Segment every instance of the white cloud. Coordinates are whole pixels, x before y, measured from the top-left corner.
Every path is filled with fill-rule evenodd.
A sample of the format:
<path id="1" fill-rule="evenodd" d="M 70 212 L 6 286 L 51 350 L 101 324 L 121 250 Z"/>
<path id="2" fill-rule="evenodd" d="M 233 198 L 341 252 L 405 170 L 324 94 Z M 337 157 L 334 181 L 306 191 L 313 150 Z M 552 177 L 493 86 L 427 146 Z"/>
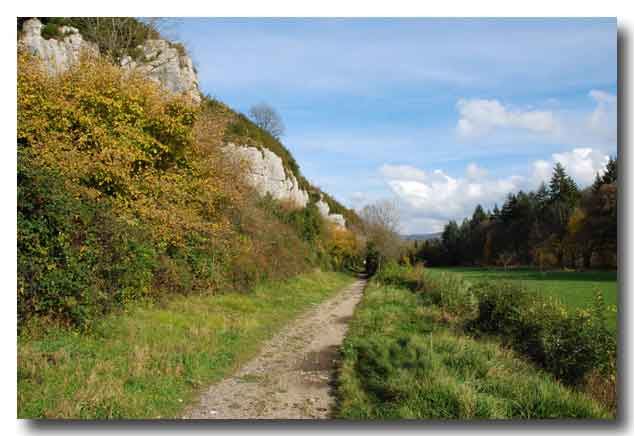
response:
<path id="1" fill-rule="evenodd" d="M 561 163 L 567 172 L 576 182 L 581 189 L 592 184 L 596 174 L 603 172 L 609 160 L 609 156 L 597 150 L 590 148 L 576 148 L 570 151 L 552 154 L 552 161 L 541 160 L 533 162 L 532 166 L 531 177 L 532 183 L 534 187 L 543 181 L 547 182 L 550 178 L 553 172 L 553 168 L 557 162 Z"/>
<path id="2" fill-rule="evenodd" d="M 402 202 L 405 220 L 404 227 L 412 229 L 414 225 L 423 227 L 412 230 L 429 232 L 436 231 L 450 219 L 460 219 L 471 214 L 477 204 L 482 204 L 486 207 L 490 207 L 496 202 L 501 202 L 507 193 L 522 188 L 525 178 L 517 176 L 495 179 L 485 177 L 486 172 L 474 164 L 467 168 L 465 177 L 455 178 L 438 169 L 428 173 L 418 169 L 418 179 L 390 178 L 390 172 L 386 172 L 384 166 L 380 169 L 391 189 Z M 475 172 L 482 178 L 474 179 Z"/>
<path id="3" fill-rule="evenodd" d="M 471 163 L 467 165 L 466 173 L 468 178 L 474 180 L 478 180 L 483 178 L 487 176 L 487 174 L 488 174 L 486 170 L 480 167 L 475 163 Z"/>
<path id="4" fill-rule="evenodd" d="M 400 200 L 404 229 L 411 233 L 426 232 L 435 232 L 451 219 L 460 220 L 471 215 L 477 204 L 490 209 L 495 203 L 502 204 L 507 194 L 523 190 L 532 190 L 537 188 L 540 182 L 549 180 L 556 162 L 560 162 L 582 189 L 592 183 L 596 173 L 604 170 L 609 157 L 596 149 L 588 148 L 576 148 L 572 150 L 552 154 L 551 160 L 537 160 L 530 163 L 525 174 L 496 178 L 488 175 L 487 171 L 472 162 L 466 168 L 465 175 L 460 177 L 452 177 L 439 168 L 430 172 L 406 165 L 383 165 L 380 169 L 381 174 L 392 191 Z"/>
<path id="5" fill-rule="evenodd" d="M 559 124 L 551 111 L 545 111 L 528 109 L 524 110 L 507 107 L 497 100 L 477 99 L 461 99 L 456 103 L 460 118 L 457 125 L 457 132 L 464 137 L 475 137 L 489 133 L 497 128 L 516 128 L 541 133 L 556 133 L 559 129 Z"/>
<path id="6" fill-rule="evenodd" d="M 569 152 L 559 153 L 553 154 L 553 160 L 562 164 L 570 175 L 580 184 L 584 186 L 588 185 L 592 183 L 597 172 L 602 173 L 610 157 L 590 148 L 577 148 Z"/>
<path id="7" fill-rule="evenodd" d="M 540 182 L 544 182 L 548 181 L 551 176 L 554 164 L 548 161 L 544 160 L 537 160 L 532 163 L 531 174 L 531 178 L 535 186 L 539 186 Z"/>
<path id="8" fill-rule="evenodd" d="M 588 95 L 595 103 L 593 110 L 568 110 L 554 105 L 547 99 L 542 110 L 528 107 L 518 108 L 504 104 L 495 99 L 461 99 L 456 103 L 459 117 L 456 127 L 457 134 L 465 140 L 472 140 L 507 130 L 513 130 L 513 135 L 505 137 L 506 139 L 535 142 L 536 135 L 551 142 L 579 147 L 586 146 L 615 147 L 617 140 L 617 99 L 615 95 L 601 90 L 591 90 Z"/>
<path id="9" fill-rule="evenodd" d="M 407 165 L 393 165 L 385 164 L 380 167 L 380 172 L 384 177 L 392 179 L 407 180 L 423 180 L 426 176 L 425 172 L 415 167 Z"/>

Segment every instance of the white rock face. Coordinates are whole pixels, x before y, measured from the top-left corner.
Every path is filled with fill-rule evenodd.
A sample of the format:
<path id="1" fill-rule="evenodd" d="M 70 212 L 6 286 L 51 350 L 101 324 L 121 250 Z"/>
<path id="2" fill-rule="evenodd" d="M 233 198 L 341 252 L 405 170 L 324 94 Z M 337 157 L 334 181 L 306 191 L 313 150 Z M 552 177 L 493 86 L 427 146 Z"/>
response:
<path id="1" fill-rule="evenodd" d="M 329 205 L 321 198 L 316 204 L 319 211 L 323 218 L 339 227 L 345 228 L 346 224 L 345 218 L 340 214 L 331 214 Z"/>
<path id="2" fill-rule="evenodd" d="M 346 221 L 343 215 L 339 214 L 328 214 L 330 215 L 326 218 L 330 221 L 337 226 L 341 228 L 345 228 L 346 226 Z"/>
<path id="3" fill-rule="evenodd" d="M 275 200 L 289 201 L 299 207 L 306 207 L 309 201 L 309 197 L 308 193 L 300 188 L 294 175 L 286 175 L 281 158 L 274 153 L 267 149 L 261 150 L 255 147 L 247 146 L 240 146 L 229 143 L 223 149 L 233 157 L 237 157 L 245 162 L 249 166 L 248 175 L 248 183 L 255 188 L 262 195 L 270 194 Z"/>
<path id="4" fill-rule="evenodd" d="M 82 36 L 76 28 L 68 26 L 64 26 L 60 27 L 60 31 L 63 36 L 62 40 L 50 39 L 44 39 L 41 34 L 42 24 L 38 19 L 33 18 L 23 22 L 22 33 L 18 44 L 42 60 L 48 72 L 53 75 L 63 72 L 79 61 L 82 54 L 86 54 L 96 56 L 99 52 L 97 45 L 84 40 Z"/>
<path id="5" fill-rule="evenodd" d="M 230 143 L 223 148 L 230 157 L 239 159 L 248 166 L 247 182 L 257 190 L 260 195 L 270 194 L 275 200 L 288 201 L 299 207 L 306 207 L 309 202 L 309 194 L 300 188 L 294 175 L 286 175 L 281 158 L 274 153 L 267 149 L 261 150 L 255 147 L 238 145 Z M 315 204 L 323 218 L 339 227 L 345 228 L 346 224 L 345 218 L 340 214 L 330 214 L 330 209 L 327 203 L 321 199 Z"/>
<path id="6" fill-rule="evenodd" d="M 120 62 L 123 69 L 140 71 L 145 75 L 163 86 L 170 91 L 176 94 L 186 94 L 194 103 L 199 103 L 201 99 L 197 76 L 190 56 L 180 54 L 178 49 L 174 47 L 166 40 L 157 39 L 155 40 L 147 40 L 143 45 L 138 47 L 143 53 L 140 59 L 134 60 L 129 56 L 124 56 Z"/>
<path id="7" fill-rule="evenodd" d="M 139 47 L 142 53 L 141 59 L 134 60 L 129 56 L 124 56 L 121 60 L 121 67 L 126 70 L 138 70 L 171 92 L 177 94 L 184 94 L 197 104 L 201 101 L 201 96 L 198 86 L 198 80 L 190 56 L 180 54 L 178 49 L 174 47 L 167 41 L 160 39 L 149 40 Z M 51 75 L 59 74 L 78 62 L 83 53 L 97 56 L 99 52 L 98 45 L 85 40 L 76 28 L 67 26 L 60 27 L 60 31 L 64 36 L 62 40 L 50 39 L 43 38 L 41 34 L 42 24 L 38 19 L 34 18 L 24 22 L 20 38 L 19 45 L 40 58 Z"/>

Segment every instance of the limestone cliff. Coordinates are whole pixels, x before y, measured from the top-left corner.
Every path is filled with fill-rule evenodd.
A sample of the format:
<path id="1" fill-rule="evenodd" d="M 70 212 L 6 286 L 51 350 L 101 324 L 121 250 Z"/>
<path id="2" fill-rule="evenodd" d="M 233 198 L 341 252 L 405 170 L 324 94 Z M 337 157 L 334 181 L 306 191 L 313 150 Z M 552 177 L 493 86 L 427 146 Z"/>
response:
<path id="1" fill-rule="evenodd" d="M 232 156 L 237 157 L 245 162 L 248 167 L 247 181 L 262 195 L 270 194 L 276 200 L 288 201 L 299 207 L 304 207 L 308 204 L 309 198 L 308 193 L 300 188 L 297 180 L 294 175 L 286 173 L 281 158 L 269 150 L 248 146 L 241 146 L 230 143 L 223 148 Z"/>
<path id="2" fill-rule="evenodd" d="M 247 166 L 247 182 L 257 190 L 261 196 L 268 194 L 277 200 L 290 202 L 298 207 L 305 207 L 309 202 L 309 194 L 301 188 L 295 176 L 285 171 L 282 160 L 279 156 L 267 149 L 260 149 L 255 147 L 239 145 L 229 143 L 223 148 L 231 157 L 241 159 Z M 329 205 L 321 198 L 316 204 L 321 215 L 328 221 L 339 227 L 346 227 L 345 218 L 340 214 L 331 214 Z"/>
<path id="3" fill-rule="evenodd" d="M 198 79 L 191 58 L 184 53 L 180 53 L 177 47 L 163 39 L 146 40 L 143 45 L 138 47 L 142 53 L 141 57 L 136 60 L 129 56 L 124 56 L 121 61 L 121 65 L 124 69 L 140 71 L 151 79 L 162 85 L 173 93 L 186 95 L 196 103 L 200 102 L 201 98 L 198 86 Z"/>
<path id="4" fill-rule="evenodd" d="M 316 204 L 322 216 L 328 221 L 334 224 L 339 227 L 346 227 L 346 222 L 344 216 L 340 214 L 331 214 L 329 205 L 321 198 Z"/>
<path id="5" fill-rule="evenodd" d="M 44 65 L 50 74 L 58 74 L 65 71 L 74 64 L 78 62 L 82 54 L 95 55 L 99 53 L 97 45 L 91 42 L 85 40 L 76 28 L 68 26 L 64 26 L 60 27 L 60 34 L 63 35 L 61 39 L 45 39 L 41 34 L 43 25 L 39 20 L 34 18 L 24 22 L 18 45 L 34 55 L 42 59 Z"/>
<path id="6" fill-rule="evenodd" d="M 140 54 L 136 60 L 124 55 L 120 62 L 123 69 L 136 70 L 141 72 L 151 79 L 162 85 L 165 89 L 176 94 L 184 94 L 196 103 L 200 103 L 201 97 L 198 87 L 198 80 L 191 58 L 186 54 L 179 51 L 176 45 L 162 39 L 148 40 L 137 48 Z M 58 39 L 53 38 L 47 39 L 42 36 L 42 23 L 35 17 L 24 22 L 18 45 L 41 59 L 47 70 L 52 74 L 59 74 L 78 62 L 82 54 L 99 55 L 99 48 L 95 43 L 85 40 L 76 27 L 62 26 L 58 29 L 62 38 Z"/>

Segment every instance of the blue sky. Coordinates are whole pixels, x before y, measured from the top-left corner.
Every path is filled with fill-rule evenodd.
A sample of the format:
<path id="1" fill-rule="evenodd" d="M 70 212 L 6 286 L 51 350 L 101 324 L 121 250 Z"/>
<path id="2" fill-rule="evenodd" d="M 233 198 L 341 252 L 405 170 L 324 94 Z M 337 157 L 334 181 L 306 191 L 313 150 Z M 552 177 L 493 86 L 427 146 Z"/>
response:
<path id="1" fill-rule="evenodd" d="M 511 190 L 530 189 L 546 178 L 555 161 L 561 161 L 580 185 L 587 185 L 609 156 L 616 154 L 616 120 L 617 68 L 615 19 L 192 19 L 179 20 L 169 35 L 185 42 L 195 61 L 202 90 L 245 113 L 253 104 L 265 101 L 280 111 L 288 130 L 282 141 L 293 153 L 307 178 L 351 208 L 388 197 L 399 202 L 403 233 L 437 232 L 448 219 L 463 219 L 479 203 L 489 208 Z"/>

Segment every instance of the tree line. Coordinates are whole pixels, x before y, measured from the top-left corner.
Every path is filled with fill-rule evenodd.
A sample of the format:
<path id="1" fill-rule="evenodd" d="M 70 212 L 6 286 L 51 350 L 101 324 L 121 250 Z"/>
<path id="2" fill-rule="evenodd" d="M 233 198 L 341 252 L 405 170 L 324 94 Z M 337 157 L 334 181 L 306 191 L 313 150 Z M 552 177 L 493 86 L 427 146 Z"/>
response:
<path id="1" fill-rule="evenodd" d="M 422 261 L 431 266 L 474 265 L 497 265 L 505 267 L 513 265 L 531 265 L 541 268 L 614 268 L 617 264 L 617 158 L 610 157 L 603 174 L 597 174 L 593 185 L 581 190 L 560 163 L 555 164 L 549 184 L 542 183 L 536 191 L 509 193 L 501 209 L 496 205 L 491 211 L 477 205 L 471 217 L 464 219 L 460 224 L 453 220 L 446 224 L 440 239 L 416 242 L 411 261 Z"/>

